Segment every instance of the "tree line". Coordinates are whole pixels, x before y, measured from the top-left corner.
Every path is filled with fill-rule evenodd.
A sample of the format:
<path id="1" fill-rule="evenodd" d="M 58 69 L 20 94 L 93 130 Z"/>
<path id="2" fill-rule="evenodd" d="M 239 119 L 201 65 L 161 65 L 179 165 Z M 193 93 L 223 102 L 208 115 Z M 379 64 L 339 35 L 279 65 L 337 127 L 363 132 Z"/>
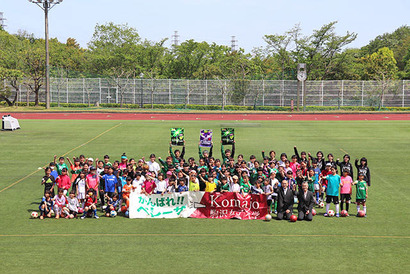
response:
<path id="1" fill-rule="evenodd" d="M 93 35 L 86 48 L 82 48 L 73 37 L 63 43 L 54 38 L 50 40 L 50 56 L 51 76 L 58 78 L 100 77 L 110 79 L 114 85 L 120 85 L 119 78 L 138 78 L 142 72 L 145 78 L 168 79 L 236 79 L 239 86 L 244 81 L 255 79 L 277 80 L 275 79 L 291 80 L 296 79 L 297 63 L 306 63 L 308 80 L 376 80 L 383 81 L 395 79 L 410 79 L 410 26 L 404 25 L 392 32 L 380 35 L 361 48 L 348 48 L 357 37 L 357 33 L 349 32 L 343 35 L 336 34 L 336 21 L 324 25 L 309 35 L 303 34 L 299 24 L 282 34 L 270 34 L 263 37 L 266 44 L 247 53 L 242 49 L 232 51 L 230 47 L 214 43 L 198 42 L 190 39 L 176 46 L 166 47 L 166 38 L 159 41 L 152 41 L 141 38 L 136 29 L 126 24 L 97 24 Z M 16 103 L 19 85 L 26 85 L 35 96 L 35 105 L 39 104 L 39 93 L 44 85 L 45 63 L 44 40 L 24 31 L 12 34 L 0 29 L 0 101 L 5 101 L 10 105 Z"/>

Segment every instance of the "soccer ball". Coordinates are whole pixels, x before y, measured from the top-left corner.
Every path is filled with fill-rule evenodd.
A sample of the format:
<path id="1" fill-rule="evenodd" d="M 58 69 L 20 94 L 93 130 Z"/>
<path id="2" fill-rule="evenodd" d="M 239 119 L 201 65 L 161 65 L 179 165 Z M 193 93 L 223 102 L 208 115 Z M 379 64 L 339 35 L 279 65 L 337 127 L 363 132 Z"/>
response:
<path id="1" fill-rule="evenodd" d="M 265 217 L 265 221 L 270 221 L 272 218 L 273 217 L 269 214 L 268 213 Z"/>
<path id="2" fill-rule="evenodd" d="M 291 215 L 290 218 L 290 222 L 296 222 L 297 220 L 297 219 L 296 215 Z"/>
<path id="3" fill-rule="evenodd" d="M 111 217 L 113 217 L 117 216 L 117 212 L 114 210 L 113 209 L 110 213 Z"/>
<path id="4" fill-rule="evenodd" d="M 331 217 L 335 215 L 335 212 L 333 210 L 329 210 L 328 212 L 328 216 L 330 216 Z"/>
<path id="5" fill-rule="evenodd" d="M 342 210 L 340 214 L 341 214 L 341 217 L 347 217 L 348 216 L 348 212 L 346 210 Z"/>
<path id="6" fill-rule="evenodd" d="M 31 218 L 38 218 L 38 213 L 34 211 L 34 212 L 31 213 Z"/>
<path id="7" fill-rule="evenodd" d="M 78 207 L 78 212 L 79 214 L 83 214 L 84 213 L 84 209 L 80 207 L 79 209 Z"/>
<path id="8" fill-rule="evenodd" d="M 366 214 L 364 210 L 360 210 L 358 213 L 358 217 L 364 217 Z"/>
<path id="9" fill-rule="evenodd" d="M 323 208 L 324 206 L 324 202 L 320 202 L 319 205 L 320 208 Z"/>
<path id="10" fill-rule="evenodd" d="M 312 216 L 315 216 L 317 213 L 315 209 L 312 209 Z"/>

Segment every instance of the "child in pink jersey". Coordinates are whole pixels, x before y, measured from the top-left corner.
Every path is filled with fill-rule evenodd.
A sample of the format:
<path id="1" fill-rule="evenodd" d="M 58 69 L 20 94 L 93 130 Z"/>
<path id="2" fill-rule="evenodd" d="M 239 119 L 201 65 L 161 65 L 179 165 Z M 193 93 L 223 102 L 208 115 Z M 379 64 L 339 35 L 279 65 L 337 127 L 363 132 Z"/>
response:
<path id="1" fill-rule="evenodd" d="M 142 187 L 142 193 L 145 193 L 147 195 L 151 195 L 156 187 L 155 181 L 155 177 L 152 177 L 154 176 L 150 174 L 152 173 L 147 173 L 145 177 L 146 177 L 146 179 Z"/>
<path id="2" fill-rule="evenodd" d="M 293 176 L 295 179 L 296 175 L 296 171 L 299 170 L 300 166 L 300 165 L 297 160 L 297 156 L 295 155 L 293 155 L 292 158 L 292 162 L 289 163 L 289 167 L 290 167 L 293 173 Z"/>
<path id="3" fill-rule="evenodd" d="M 348 168 L 343 170 L 343 175 L 341 178 L 340 200 L 341 210 L 343 210 L 343 203 L 347 204 L 346 205 L 346 211 L 349 211 L 349 206 L 351 198 L 352 189 L 352 185 L 353 181 L 349 174 Z"/>
<path id="4" fill-rule="evenodd" d="M 62 213 L 63 208 L 67 205 L 67 199 L 65 195 L 64 194 L 64 190 L 61 188 L 59 188 L 58 191 L 58 196 L 57 194 L 54 198 L 54 204 L 55 218 L 58 219 L 59 219 Z"/>
<path id="5" fill-rule="evenodd" d="M 121 157 L 121 164 L 120 162 L 118 167 L 121 171 L 127 169 L 128 161 L 128 159 L 125 153 L 123 153 Z"/>
<path id="6" fill-rule="evenodd" d="M 96 169 L 95 167 L 91 167 L 90 169 L 90 173 L 86 176 L 86 184 L 87 190 L 91 189 L 96 190 L 98 190 L 99 183 L 100 179 L 98 175 L 96 173 Z M 88 194 L 88 191 L 87 192 Z"/>

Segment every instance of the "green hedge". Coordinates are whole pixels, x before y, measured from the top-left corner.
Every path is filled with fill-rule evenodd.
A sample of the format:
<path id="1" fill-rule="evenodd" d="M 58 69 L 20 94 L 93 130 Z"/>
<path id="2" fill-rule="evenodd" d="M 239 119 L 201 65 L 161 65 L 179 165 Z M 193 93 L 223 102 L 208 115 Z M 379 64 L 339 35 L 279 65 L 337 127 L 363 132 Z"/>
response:
<path id="1" fill-rule="evenodd" d="M 189 105 L 181 104 L 154 104 L 152 109 L 173 110 L 220 110 L 223 108 L 219 105 L 201 105 L 187 104 Z M 306 111 L 312 112 L 327 111 L 379 111 L 378 107 L 347 106 L 342 106 L 339 108 L 336 106 L 306 106 Z M 255 108 L 252 106 L 225 105 L 225 111 L 274 111 L 291 112 L 291 107 L 269 106 L 256 106 Z M 60 107 L 67 108 L 89 108 L 88 104 L 80 103 L 60 103 Z M 410 111 L 410 107 L 384 107 L 379 110 L 382 111 Z M 120 108 L 120 103 L 102 103 L 99 107 L 106 108 Z M 122 108 L 129 109 L 140 109 L 140 104 L 123 104 Z M 151 109 L 151 104 L 144 104 L 144 109 Z M 7 106 L 6 101 L 0 101 L 0 106 Z M 26 102 L 18 102 L 18 106 L 26 106 Z M 52 107 L 56 107 L 59 105 L 53 102 L 49 105 Z M 45 103 L 39 103 L 39 107 L 45 107 Z M 29 106 L 34 108 L 34 102 L 30 102 Z M 92 104 L 90 108 L 95 108 Z M 299 108 L 302 112 L 303 107 Z M 295 112 L 296 107 L 294 109 Z"/>

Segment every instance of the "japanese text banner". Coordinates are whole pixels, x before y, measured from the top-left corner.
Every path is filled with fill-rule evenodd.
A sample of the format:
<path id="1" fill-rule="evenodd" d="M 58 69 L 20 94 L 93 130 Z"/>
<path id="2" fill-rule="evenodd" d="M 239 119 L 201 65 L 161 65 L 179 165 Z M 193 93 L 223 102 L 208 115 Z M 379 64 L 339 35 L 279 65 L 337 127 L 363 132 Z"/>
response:
<path id="1" fill-rule="evenodd" d="M 241 194 L 229 192 L 225 193 L 192 192 L 176 193 L 160 195 L 157 194 L 148 196 L 132 192 L 130 197 L 129 214 L 129 218 L 176 218 L 180 217 L 205 218 L 230 219 L 234 218 L 239 219 L 263 219 L 268 212 L 266 197 L 265 195 L 250 195 L 242 196 Z"/>

